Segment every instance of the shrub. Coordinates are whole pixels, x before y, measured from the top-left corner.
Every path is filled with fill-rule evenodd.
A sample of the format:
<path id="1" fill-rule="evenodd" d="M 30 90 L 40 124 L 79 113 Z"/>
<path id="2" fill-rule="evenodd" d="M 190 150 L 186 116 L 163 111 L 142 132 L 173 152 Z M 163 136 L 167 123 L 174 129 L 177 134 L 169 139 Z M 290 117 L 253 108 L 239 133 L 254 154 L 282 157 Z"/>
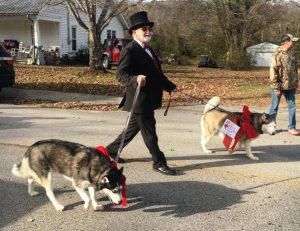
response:
<path id="1" fill-rule="evenodd" d="M 226 65 L 229 69 L 234 70 L 240 70 L 249 69 L 251 68 L 253 64 L 251 60 L 251 57 L 244 52 L 237 49 L 234 49 L 229 57 L 227 57 L 227 61 Z"/>
<path id="2" fill-rule="evenodd" d="M 88 65 L 89 65 L 89 51 L 87 47 L 82 47 L 84 48 L 79 49 L 76 53 L 75 63 L 77 64 Z"/>

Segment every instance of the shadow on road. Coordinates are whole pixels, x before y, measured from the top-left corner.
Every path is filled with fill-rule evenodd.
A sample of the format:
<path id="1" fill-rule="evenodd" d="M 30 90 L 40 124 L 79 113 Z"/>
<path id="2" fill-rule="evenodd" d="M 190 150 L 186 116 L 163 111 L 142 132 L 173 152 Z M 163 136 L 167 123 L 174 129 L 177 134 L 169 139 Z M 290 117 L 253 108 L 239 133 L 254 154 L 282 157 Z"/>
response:
<path id="1" fill-rule="evenodd" d="M 5 129 L 8 130 L 24 128 L 27 128 L 34 127 L 36 123 L 31 121 L 40 120 L 61 120 L 68 119 L 65 117 L 45 117 L 47 118 L 40 116 L 42 117 L 5 117 L 5 115 L 2 116 L 4 117 L 0 117 L 0 129 L 3 130 Z"/>
<path id="2" fill-rule="evenodd" d="M 251 160 L 246 156 L 245 151 L 236 151 L 234 155 L 226 154 L 216 154 L 219 152 L 226 153 L 225 149 L 214 149 L 215 153 L 211 154 L 206 154 L 187 156 L 171 157 L 167 160 L 189 160 L 193 161 L 202 160 L 211 160 L 215 159 L 218 161 L 212 161 L 201 163 L 198 162 L 194 164 L 181 166 L 175 168 L 182 171 L 188 171 L 198 169 L 227 166 L 233 166 L 255 164 L 266 163 L 287 162 L 291 162 L 300 161 L 300 145 L 277 145 L 272 147 L 266 146 L 253 147 L 252 151 L 255 156 L 260 160 L 256 161 Z"/>
<path id="3" fill-rule="evenodd" d="M 11 223 L 15 222 L 21 217 L 25 215 L 29 212 L 42 205 L 49 202 L 45 200 L 37 197 L 30 197 L 27 192 L 27 185 L 22 183 L 11 182 L 0 180 L 0 186 L 1 184 L 0 191 L 0 229 Z"/>
<path id="4" fill-rule="evenodd" d="M 227 209 L 229 207 L 238 203 L 243 203 L 242 196 L 246 194 L 252 193 L 251 191 L 239 190 L 228 188 L 224 186 L 210 183 L 193 181 L 178 181 L 174 182 L 147 183 L 141 184 L 132 184 L 127 186 L 128 207 L 106 205 L 106 212 L 128 212 L 138 210 L 148 213 L 157 213 L 158 216 L 163 216 L 186 217 L 194 214 Z M 42 195 L 35 197 L 30 197 L 27 193 L 27 185 L 18 183 L 4 181 L 0 180 L 1 188 L 1 194 L 0 198 L 1 202 L 0 211 L 1 216 L 0 223 L 0 228 L 15 222 L 21 217 L 31 212 L 42 205 L 50 202 L 46 196 L 44 190 L 40 187 L 36 188 Z M 73 204 L 68 205 L 62 200 L 59 201 L 66 206 L 67 211 L 77 206 L 82 206 L 84 203 L 76 199 Z M 72 190 L 63 190 L 59 189 L 55 193 L 56 195 L 70 193 L 75 194 L 70 196 L 75 196 L 76 192 Z M 51 213 L 59 214 L 51 206 Z M 105 200 L 107 204 L 107 198 L 101 197 L 98 202 Z"/>
<path id="5" fill-rule="evenodd" d="M 215 152 L 211 154 L 203 154 L 205 153 L 191 155 L 167 156 L 167 161 L 177 161 L 177 166 L 180 160 L 185 161 L 192 161 L 196 164 L 178 165 L 176 169 L 183 172 L 198 169 L 202 169 L 215 167 L 234 166 L 265 163 L 287 162 L 291 162 L 300 161 L 300 145 L 286 144 L 288 145 L 265 146 L 253 147 L 252 151 L 255 156 L 260 159 L 257 161 L 250 160 L 246 155 L 245 151 L 236 151 L 233 155 L 227 154 L 228 152 L 224 149 L 211 149 Z M 134 162 L 151 162 L 151 158 L 132 158 L 126 160 L 127 163 Z"/>
<path id="6" fill-rule="evenodd" d="M 111 207 L 112 212 L 113 211 L 121 209 L 126 211 L 130 211 L 142 209 L 145 213 L 157 213 L 162 216 L 186 217 L 195 214 L 227 209 L 229 207 L 238 203 L 243 203 L 242 196 L 254 192 L 228 188 L 224 186 L 210 183 L 193 181 L 176 181 L 174 182 L 167 182 L 157 183 L 128 185 L 128 198 L 129 206 L 126 208 Z"/>
<path id="7" fill-rule="evenodd" d="M 191 181 L 180 181 L 132 184 L 127 185 L 128 207 L 124 208 L 117 206 L 107 206 L 106 212 L 126 212 L 141 210 L 146 213 L 151 213 L 160 216 L 188 217 L 194 214 L 228 209 L 232 206 L 240 203 L 244 203 L 243 198 L 244 195 L 255 193 L 251 188 L 244 190 L 240 190 L 226 187 L 222 185 L 205 182 Z M 300 145 L 288 145 L 265 146 L 253 147 L 253 153 L 261 159 L 258 161 L 249 160 L 243 152 L 238 151 L 236 155 L 226 155 L 223 149 L 214 154 L 188 155 L 176 156 L 167 158 L 174 161 L 186 160 L 193 162 L 193 164 L 186 164 L 176 167 L 178 170 L 183 172 L 192 170 L 222 166 L 233 166 L 265 163 L 288 162 L 300 161 Z M 4 180 L 0 178 L 0 228 L 15 222 L 21 217 L 42 206 L 51 203 L 40 186 L 36 188 L 43 195 L 36 197 L 30 197 L 27 192 L 27 184 L 15 182 L 10 179 Z M 66 202 L 64 196 L 60 202 L 65 205 L 67 210 L 71 210 L 75 207 L 83 205 L 77 194 L 74 190 L 67 190 L 60 188 L 56 188 L 55 194 L 61 194 L 66 196 L 71 200 Z M 1 170 L 9 172 L 8 167 L 3 165 Z M 56 214 L 56 212 L 51 206 L 51 211 Z M 105 200 L 107 203 L 107 198 L 103 198 L 98 201 Z M 144 161 L 141 157 L 140 161 Z"/>

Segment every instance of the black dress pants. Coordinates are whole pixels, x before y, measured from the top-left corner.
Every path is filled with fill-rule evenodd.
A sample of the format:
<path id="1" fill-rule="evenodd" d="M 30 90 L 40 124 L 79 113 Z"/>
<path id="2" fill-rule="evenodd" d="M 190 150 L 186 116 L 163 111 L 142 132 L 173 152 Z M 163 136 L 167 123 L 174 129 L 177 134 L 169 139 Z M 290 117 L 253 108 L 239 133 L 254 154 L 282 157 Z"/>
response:
<path id="1" fill-rule="evenodd" d="M 162 165 L 167 165 L 166 159 L 163 152 L 160 151 L 158 144 L 158 138 L 156 132 L 156 121 L 154 116 L 154 112 L 150 113 L 133 113 L 129 122 L 125 137 L 124 142 L 123 148 L 136 136 L 139 131 L 141 131 L 142 138 L 149 151 L 152 156 L 153 164 L 154 167 L 158 167 Z M 122 137 L 122 132 L 113 142 L 106 147 L 107 150 L 111 157 L 116 157 L 118 150 L 120 146 Z"/>

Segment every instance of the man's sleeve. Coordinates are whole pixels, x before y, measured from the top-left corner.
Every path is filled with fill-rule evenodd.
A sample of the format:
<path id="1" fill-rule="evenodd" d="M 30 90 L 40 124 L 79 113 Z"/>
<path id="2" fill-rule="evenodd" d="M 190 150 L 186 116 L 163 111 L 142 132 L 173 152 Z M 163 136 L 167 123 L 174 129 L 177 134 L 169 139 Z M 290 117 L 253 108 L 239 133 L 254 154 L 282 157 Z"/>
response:
<path id="1" fill-rule="evenodd" d="M 132 68 L 132 63 L 133 61 L 130 52 L 126 49 L 121 50 L 120 59 L 117 71 L 117 75 L 116 77 L 119 82 L 125 86 L 128 87 L 133 86 L 131 87 L 136 87 L 137 83 L 137 76 L 132 74 L 133 73 Z"/>
<path id="2" fill-rule="evenodd" d="M 176 90 L 176 85 L 172 82 L 164 75 L 163 76 L 163 89 L 168 92 L 170 92 L 174 90 L 175 88 Z"/>
<path id="3" fill-rule="evenodd" d="M 277 52 L 275 52 L 274 54 L 273 52 L 270 68 L 270 82 L 271 88 L 275 90 L 275 92 L 278 91 L 280 91 L 280 84 L 278 80 L 279 76 L 279 72 L 280 60 L 279 60 Z"/>

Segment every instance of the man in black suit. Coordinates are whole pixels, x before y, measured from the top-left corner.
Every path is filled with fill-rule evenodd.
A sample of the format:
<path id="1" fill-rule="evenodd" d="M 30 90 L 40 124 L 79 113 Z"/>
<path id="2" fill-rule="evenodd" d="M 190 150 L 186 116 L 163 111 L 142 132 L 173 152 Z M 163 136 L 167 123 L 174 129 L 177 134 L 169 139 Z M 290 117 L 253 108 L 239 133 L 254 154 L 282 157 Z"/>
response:
<path id="1" fill-rule="evenodd" d="M 154 110 L 162 106 L 162 100 L 163 90 L 170 92 L 176 89 L 176 85 L 169 80 L 163 73 L 157 56 L 148 45 L 153 34 L 153 29 L 154 23 L 148 20 L 147 13 L 143 11 L 133 14 L 130 18 L 131 26 L 129 32 L 133 38 L 132 42 L 127 45 L 126 48 L 121 51 L 120 60 L 117 72 L 117 80 L 126 87 L 126 93 L 120 105 L 126 111 L 131 111 L 134 97 L 138 84 L 140 84 L 141 88 L 130 120 L 128 126 L 124 141 L 124 148 L 136 135 L 140 130 L 144 141 L 152 157 L 154 170 L 167 175 L 175 175 L 176 171 L 168 167 L 164 153 L 160 149 L 158 145 L 158 138 L 156 132 L 156 121 L 154 115 Z M 116 158 L 122 139 L 122 133 L 113 142 L 106 147 L 108 152 L 112 158 Z M 119 158 L 120 163 L 124 162 L 123 158 Z"/>

